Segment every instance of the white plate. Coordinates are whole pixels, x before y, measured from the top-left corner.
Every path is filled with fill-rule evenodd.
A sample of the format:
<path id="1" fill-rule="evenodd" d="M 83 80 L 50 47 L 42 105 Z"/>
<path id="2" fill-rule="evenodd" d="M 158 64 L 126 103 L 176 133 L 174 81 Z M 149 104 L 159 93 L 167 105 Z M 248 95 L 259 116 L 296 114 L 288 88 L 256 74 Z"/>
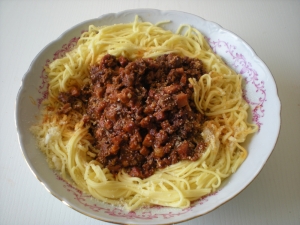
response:
<path id="1" fill-rule="evenodd" d="M 151 9 L 135 9 L 113 14 L 107 14 L 95 19 L 86 21 L 75 26 L 63 33 L 59 38 L 48 45 L 36 56 L 25 75 L 16 100 L 16 122 L 20 145 L 26 160 L 32 171 L 50 193 L 72 208 L 88 216 L 108 222 L 132 224 L 167 224 L 185 221 L 209 212 L 231 199 L 239 193 L 255 178 L 262 168 L 270 155 L 276 142 L 280 127 L 280 104 L 274 79 L 266 66 L 246 43 L 234 34 L 222 28 L 215 23 L 207 21 L 197 16 L 177 11 L 162 11 Z M 248 157 L 236 173 L 228 179 L 218 192 L 197 201 L 190 207 L 186 209 L 176 209 L 165 207 L 156 207 L 129 212 L 124 211 L 120 209 L 98 201 L 83 193 L 63 180 L 56 173 L 49 169 L 44 155 L 37 149 L 33 135 L 29 131 L 29 127 L 35 122 L 40 110 L 40 102 L 47 97 L 47 78 L 43 68 L 47 64 L 66 52 L 73 47 L 83 31 L 88 29 L 88 25 L 93 24 L 99 26 L 120 23 L 133 22 L 135 15 L 139 15 L 143 21 L 155 23 L 160 21 L 171 20 L 171 23 L 164 25 L 164 29 L 169 29 L 175 32 L 180 24 L 189 24 L 201 31 L 206 37 L 214 51 L 218 54 L 233 68 L 245 78 L 246 84 L 244 91 L 245 97 L 251 106 L 253 121 L 260 126 L 260 130 L 245 144 L 249 153 Z"/>

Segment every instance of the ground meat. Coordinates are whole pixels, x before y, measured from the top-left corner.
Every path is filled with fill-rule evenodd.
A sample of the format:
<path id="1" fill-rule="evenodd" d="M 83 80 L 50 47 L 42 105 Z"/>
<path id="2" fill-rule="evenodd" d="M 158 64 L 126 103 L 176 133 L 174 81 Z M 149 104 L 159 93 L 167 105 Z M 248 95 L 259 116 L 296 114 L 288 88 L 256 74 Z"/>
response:
<path id="1" fill-rule="evenodd" d="M 90 71 L 91 85 L 80 90 L 74 86 L 69 93 L 60 93 L 59 98 L 63 105 L 60 113 L 68 113 L 70 107 L 74 110 L 85 108 L 84 122 L 90 126 L 90 131 L 95 139 L 94 146 L 100 150 L 96 159 L 115 174 L 124 168 L 131 176 L 143 178 L 149 177 L 159 168 L 163 168 L 182 160 L 198 160 L 204 148 L 204 144 L 201 138 L 201 128 L 204 118 L 196 108 L 193 98 L 193 88 L 187 79 L 194 78 L 198 80 L 204 72 L 202 61 L 170 54 L 161 56 L 156 59 L 139 59 L 131 61 L 123 57 L 117 58 L 111 55 L 105 55 L 100 63 L 91 67 Z"/>
<path id="2" fill-rule="evenodd" d="M 58 99 L 63 105 L 59 108 L 58 113 L 61 114 L 66 114 L 72 110 L 75 110 L 81 113 L 81 114 L 85 114 L 89 99 L 91 95 L 90 85 L 87 85 L 81 88 L 81 89 L 75 86 L 71 87 L 70 91 L 68 92 L 60 92 L 58 96 Z"/>

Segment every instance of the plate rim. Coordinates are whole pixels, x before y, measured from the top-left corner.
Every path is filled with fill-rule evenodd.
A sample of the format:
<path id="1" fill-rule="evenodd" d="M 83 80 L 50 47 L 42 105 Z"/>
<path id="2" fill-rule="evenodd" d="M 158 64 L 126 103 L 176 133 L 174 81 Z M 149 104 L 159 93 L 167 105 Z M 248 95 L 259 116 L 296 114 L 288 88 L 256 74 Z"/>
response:
<path id="1" fill-rule="evenodd" d="M 273 116 L 279 117 L 277 119 L 279 123 L 277 127 L 276 139 L 273 144 L 271 150 L 259 169 L 256 171 L 258 171 L 255 175 L 249 182 L 245 184 L 243 188 L 233 196 L 222 202 L 211 209 L 203 213 L 196 213 L 193 217 L 189 216 L 187 219 L 179 220 L 177 219 L 175 223 L 178 223 L 190 220 L 199 217 L 208 213 L 223 205 L 234 198 L 243 191 L 246 187 L 252 183 L 261 171 L 273 152 L 277 142 L 280 133 L 281 123 L 281 105 L 278 93 L 276 82 L 270 70 L 261 58 L 259 58 L 257 54 L 249 44 L 237 35 L 231 31 L 224 28 L 216 22 L 207 20 L 197 15 L 186 12 L 175 10 L 165 10 L 141 8 L 142 9 L 130 9 L 122 11 L 115 13 L 109 13 L 103 14 L 98 17 L 91 19 L 86 20 L 76 24 L 66 30 L 60 35 L 55 39 L 49 42 L 46 46 L 41 49 L 33 59 L 30 64 L 28 69 L 22 77 L 21 83 L 16 97 L 15 106 L 15 124 L 17 131 L 19 145 L 24 158 L 27 164 L 31 171 L 38 180 L 44 186 L 46 190 L 63 203 L 73 209 L 82 214 L 90 217 L 96 219 L 107 222 L 114 223 L 119 223 L 116 221 L 103 219 L 92 215 L 77 209 L 71 205 L 66 202 L 62 198 L 51 191 L 50 190 L 47 184 L 43 183 L 41 179 L 37 175 L 32 168 L 30 164 L 29 160 L 26 156 L 26 152 L 22 142 L 22 135 L 19 128 L 21 123 L 20 119 L 19 110 L 19 105 L 21 94 L 24 88 L 24 82 L 27 76 L 30 72 L 34 64 L 43 52 L 45 52 L 50 46 L 58 43 L 72 30 L 81 25 L 90 21 L 97 20 L 102 20 L 106 17 L 111 16 L 119 16 L 125 13 L 142 13 L 152 11 L 163 15 L 169 12 L 176 13 L 184 14 L 190 16 L 200 19 L 207 23 L 211 23 L 216 26 L 220 30 L 229 34 L 235 38 L 235 39 L 239 39 L 255 59 L 260 62 L 260 63 L 269 74 L 268 79 L 270 79 L 273 84 L 274 88 L 272 97 L 275 98 L 276 96 L 278 114 Z M 130 221 L 134 223 L 131 219 Z"/>

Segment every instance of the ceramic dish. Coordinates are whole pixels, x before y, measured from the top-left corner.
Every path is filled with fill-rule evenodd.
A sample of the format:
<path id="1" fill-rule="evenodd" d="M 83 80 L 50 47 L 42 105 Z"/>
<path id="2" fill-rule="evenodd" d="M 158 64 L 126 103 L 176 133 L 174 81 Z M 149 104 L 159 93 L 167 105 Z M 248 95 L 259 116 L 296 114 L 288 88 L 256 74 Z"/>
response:
<path id="1" fill-rule="evenodd" d="M 236 35 L 224 29 L 215 23 L 207 21 L 197 16 L 177 11 L 162 11 L 150 9 L 135 9 L 113 14 L 107 14 L 95 19 L 88 20 L 73 27 L 65 32 L 57 39 L 49 44 L 36 56 L 25 75 L 16 100 L 16 122 L 21 149 L 30 168 L 34 174 L 51 194 L 70 207 L 90 217 L 113 223 L 138 224 L 167 224 L 185 221 L 207 213 L 230 200 L 243 190 L 259 173 L 270 155 L 276 142 L 280 126 L 280 104 L 274 79 L 266 66 L 246 43 Z M 203 33 L 209 42 L 213 50 L 223 58 L 225 62 L 244 77 L 245 81 L 244 96 L 251 107 L 253 120 L 260 128 L 259 132 L 252 136 L 245 144 L 249 153 L 248 157 L 235 174 L 225 181 L 217 192 L 193 203 L 188 209 L 177 209 L 165 207 L 155 207 L 128 212 L 116 207 L 98 201 L 83 193 L 65 181 L 56 173 L 48 168 L 44 154 L 37 149 L 33 135 L 29 132 L 29 128 L 36 120 L 36 116 L 39 115 L 41 101 L 47 97 L 47 77 L 43 69 L 45 65 L 69 51 L 73 47 L 83 31 L 91 24 L 99 26 L 130 22 L 134 20 L 135 15 L 139 15 L 143 21 L 148 21 L 154 23 L 161 21 L 170 20 L 170 24 L 165 24 L 164 28 L 175 32 L 179 25 L 183 23 L 192 25 Z"/>

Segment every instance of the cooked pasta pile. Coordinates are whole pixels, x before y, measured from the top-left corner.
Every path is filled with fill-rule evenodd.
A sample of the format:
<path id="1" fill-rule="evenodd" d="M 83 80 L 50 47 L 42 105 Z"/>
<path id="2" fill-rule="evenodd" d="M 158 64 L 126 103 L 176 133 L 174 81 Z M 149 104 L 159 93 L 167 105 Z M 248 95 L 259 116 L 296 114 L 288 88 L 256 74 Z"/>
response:
<path id="1" fill-rule="evenodd" d="M 211 49 L 201 33 L 188 25 L 181 25 L 176 34 L 148 22 L 140 22 L 137 16 L 132 23 L 98 27 L 90 25 L 88 31 L 82 34 L 75 48 L 63 57 L 52 62 L 46 70 L 49 81 L 49 97 L 44 103 L 41 119 L 38 124 L 32 126 L 31 130 L 37 138 L 38 146 L 46 155 L 50 167 L 59 171 L 65 179 L 71 178 L 79 188 L 104 202 L 123 206 L 128 210 L 134 210 L 140 207 L 154 204 L 164 206 L 183 208 L 189 207 L 191 202 L 217 190 L 223 180 L 235 172 L 247 156 L 247 151 L 241 145 L 248 135 L 257 131 L 257 126 L 248 122 L 248 111 L 249 106 L 242 97 L 242 76 L 237 74 L 222 61 Z M 201 59 L 207 72 L 198 80 L 192 79 L 188 81 L 193 85 L 194 93 L 194 100 L 198 110 L 207 117 L 203 125 L 202 135 L 207 147 L 199 160 L 195 161 L 184 160 L 155 172 L 155 174 L 145 179 L 130 176 L 123 170 L 114 176 L 97 161 L 92 158 L 88 153 L 94 147 L 91 142 L 92 138 L 88 127 L 84 125 L 81 114 L 75 111 L 65 114 L 58 114 L 57 109 L 61 106 L 58 100 L 59 92 L 68 92 L 72 86 L 82 87 L 89 83 L 89 67 L 100 61 L 105 54 L 110 54 L 117 57 L 123 56 L 132 60 L 139 58 L 155 58 L 161 55 L 170 53 Z"/>

